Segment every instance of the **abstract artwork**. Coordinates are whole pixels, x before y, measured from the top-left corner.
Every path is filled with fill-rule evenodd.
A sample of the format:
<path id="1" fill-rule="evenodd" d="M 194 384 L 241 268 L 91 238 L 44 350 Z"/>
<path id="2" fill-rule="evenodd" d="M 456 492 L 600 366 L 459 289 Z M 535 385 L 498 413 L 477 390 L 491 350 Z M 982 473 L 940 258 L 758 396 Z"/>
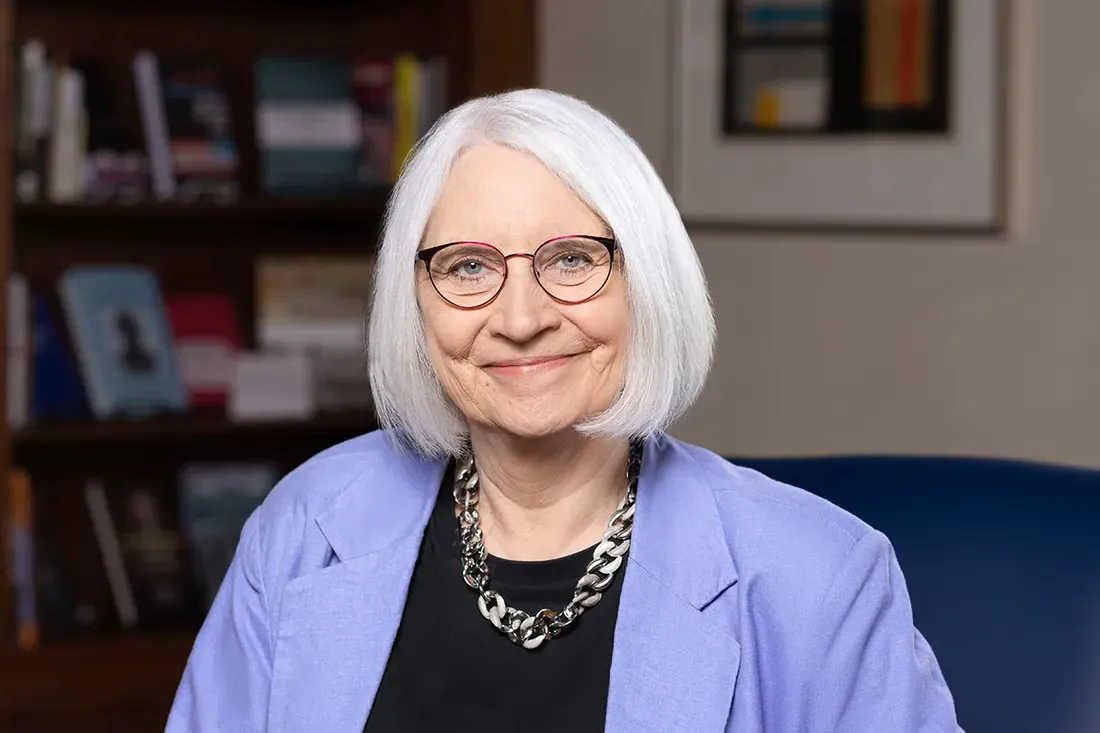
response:
<path id="1" fill-rule="evenodd" d="M 941 0 L 726 0 L 724 11 L 725 89 L 725 132 L 732 134 L 772 131 L 946 133 L 948 129 L 949 36 L 951 1 Z"/>
<path id="2" fill-rule="evenodd" d="M 1002 3 L 998 0 L 677 0 L 674 100 L 674 189 L 687 219 L 771 226 L 910 228 L 998 228 L 1001 220 L 1001 173 Z"/>

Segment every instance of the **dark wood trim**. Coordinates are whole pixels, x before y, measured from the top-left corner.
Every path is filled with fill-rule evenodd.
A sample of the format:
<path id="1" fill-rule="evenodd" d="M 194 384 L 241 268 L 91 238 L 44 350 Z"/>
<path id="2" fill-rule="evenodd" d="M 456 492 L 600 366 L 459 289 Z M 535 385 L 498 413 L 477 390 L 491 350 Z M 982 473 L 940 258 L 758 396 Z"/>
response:
<path id="1" fill-rule="evenodd" d="M 471 97 L 534 86 L 537 82 L 537 53 L 536 0 L 469 0 L 469 39 L 470 67 L 468 71 L 468 92 Z"/>
<path id="2" fill-rule="evenodd" d="M 201 413 L 159 417 L 146 420 L 62 423 L 33 425 L 14 433 L 11 439 L 17 450 L 42 449 L 64 450 L 75 448 L 103 450 L 115 447 L 124 450 L 161 443 L 188 442 L 260 440 L 274 442 L 298 440 L 308 436 L 332 437 L 335 441 L 376 429 L 374 414 L 363 412 L 322 414 L 307 420 L 279 420 L 248 422 L 233 422 L 221 414 Z"/>
<path id="3" fill-rule="evenodd" d="M 268 197 L 245 199 L 232 204 L 149 202 L 131 204 L 91 203 L 56 204 L 47 202 L 17 205 L 14 209 L 14 220 L 19 223 L 55 222 L 59 220 L 109 220 L 113 223 L 119 223 L 123 220 L 154 219 L 166 222 L 196 218 L 222 221 L 247 220 L 251 224 L 272 220 L 281 223 L 292 219 L 311 220 L 361 220 L 376 221 L 381 217 L 391 190 L 389 186 L 357 195 L 343 197 L 289 198 L 281 199 Z"/>
<path id="4" fill-rule="evenodd" d="M 12 201 L 13 197 L 11 164 L 13 144 L 12 126 L 13 122 L 12 64 L 15 53 L 12 34 L 14 19 L 14 0 L 0 0 L 0 112 L 0 222 L 0 344 L 7 345 L 7 286 L 11 270 L 13 247 Z M 7 420 L 6 391 L 7 353 L 0 356 L 0 393 L 0 541 L 0 651 L 0 659 L 5 650 L 14 648 L 15 628 L 10 579 L 9 504 L 9 483 L 12 455 L 12 448 Z"/>
<path id="5" fill-rule="evenodd" d="M 86 639 L 63 644 L 45 645 L 38 651 L 16 653 L 0 664 L 0 687 L 6 692 L 0 698 L 0 723 L 7 717 L 16 718 L 46 711 L 52 716 L 63 713 L 93 714 L 97 711 L 151 708 L 159 715 L 167 710 L 194 640 L 194 634 L 180 634 Z"/>

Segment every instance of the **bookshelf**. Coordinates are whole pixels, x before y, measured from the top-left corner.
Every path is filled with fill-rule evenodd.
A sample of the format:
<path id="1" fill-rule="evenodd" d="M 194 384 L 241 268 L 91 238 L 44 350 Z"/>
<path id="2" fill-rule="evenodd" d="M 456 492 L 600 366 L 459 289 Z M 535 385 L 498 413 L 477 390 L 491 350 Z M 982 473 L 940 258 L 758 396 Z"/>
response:
<path id="1" fill-rule="evenodd" d="M 238 151 L 239 198 L 233 203 L 181 203 L 147 200 L 131 203 L 51 202 L 16 203 L 13 176 L 14 119 L 5 112 L 0 125 L 0 283 L 19 271 L 32 286 L 50 288 L 67 266 L 127 261 L 153 269 L 165 294 L 202 288 L 230 294 L 237 304 L 245 347 L 256 346 L 256 258 L 273 254 L 371 254 L 390 188 L 382 183 L 344 194 L 272 197 L 263 193 L 255 117 L 254 60 L 261 55 L 288 54 L 349 58 L 391 58 L 403 53 L 446 60 L 446 107 L 470 97 L 535 84 L 535 0 L 316 0 L 275 4 L 249 0 L 232 5 L 205 0 L 122 1 L 107 5 L 70 0 L 0 0 L 0 110 L 12 110 L 16 92 L 12 82 L 22 44 L 29 38 L 100 63 L 120 119 L 140 134 L 140 113 L 131 67 L 133 54 L 146 47 L 160 54 L 202 54 L 220 65 Z M 73 420 L 32 422 L 14 430 L 0 420 L 0 731 L 161 730 L 197 626 L 127 630 L 111 628 L 44 641 L 35 650 L 18 649 L 11 583 L 11 507 L 8 478 L 16 465 L 31 474 L 35 502 L 50 507 L 77 503 L 84 476 L 105 469 L 120 476 L 171 473 L 185 460 L 273 458 L 285 469 L 323 448 L 373 428 L 373 416 L 363 409 L 323 413 L 310 420 L 234 422 L 223 411 L 194 409 L 178 415 L 137 420 Z M 86 571 L 98 562 L 94 542 L 84 529 L 64 541 L 78 544 Z M 0 340 L 7 346 L 6 318 L 0 318 Z M 0 382 L 6 382 L 7 359 L 0 359 Z M 6 414 L 5 390 L 0 389 L 0 414 Z M 94 593 L 109 599 L 105 580 Z"/>
<path id="2" fill-rule="evenodd" d="M 116 226 L 152 220 L 185 224 L 195 219 L 226 222 L 238 221 L 252 223 L 277 222 L 281 225 L 297 220 L 313 224 L 336 221 L 375 223 L 382 213 L 389 191 L 383 188 L 352 197 L 298 197 L 283 201 L 272 201 L 259 197 L 242 200 L 232 205 L 201 203 L 146 202 L 130 204 L 68 204 L 32 203 L 17 205 L 13 211 L 18 224 L 57 225 L 85 225 L 100 221 L 108 221 Z"/>

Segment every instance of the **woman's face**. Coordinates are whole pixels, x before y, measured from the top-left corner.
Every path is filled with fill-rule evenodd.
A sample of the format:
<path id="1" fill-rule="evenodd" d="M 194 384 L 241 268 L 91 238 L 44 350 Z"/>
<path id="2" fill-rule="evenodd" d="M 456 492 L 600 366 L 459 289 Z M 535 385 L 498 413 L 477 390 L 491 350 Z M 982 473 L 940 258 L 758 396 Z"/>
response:
<path id="1" fill-rule="evenodd" d="M 417 261 L 418 297 L 425 323 L 428 348 L 436 373 L 448 395 L 475 430 L 478 426 L 528 438 L 553 434 L 609 407 L 621 387 L 629 324 L 628 300 L 619 265 L 619 251 L 609 279 L 596 296 L 580 304 L 561 304 L 550 297 L 535 280 L 530 257 L 508 258 L 506 283 L 496 299 L 482 308 L 463 310 L 448 303 L 433 286 L 425 265 Z M 488 242 L 506 255 L 534 252 L 542 242 L 565 235 L 611 236 L 603 222 L 534 157 L 502 146 L 487 144 L 470 148 L 454 164 L 429 221 L 422 250 L 457 241 Z"/>

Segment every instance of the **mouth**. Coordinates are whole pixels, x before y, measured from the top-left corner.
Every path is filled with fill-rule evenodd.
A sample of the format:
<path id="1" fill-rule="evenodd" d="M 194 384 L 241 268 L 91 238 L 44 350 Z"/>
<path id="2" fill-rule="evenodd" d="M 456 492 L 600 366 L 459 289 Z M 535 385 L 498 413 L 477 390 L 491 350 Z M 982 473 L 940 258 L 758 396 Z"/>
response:
<path id="1" fill-rule="evenodd" d="M 505 375 L 523 375 L 552 370 L 566 365 L 580 354 L 566 354 L 528 357 L 504 360 L 489 363 L 484 368 L 494 373 Z"/>

